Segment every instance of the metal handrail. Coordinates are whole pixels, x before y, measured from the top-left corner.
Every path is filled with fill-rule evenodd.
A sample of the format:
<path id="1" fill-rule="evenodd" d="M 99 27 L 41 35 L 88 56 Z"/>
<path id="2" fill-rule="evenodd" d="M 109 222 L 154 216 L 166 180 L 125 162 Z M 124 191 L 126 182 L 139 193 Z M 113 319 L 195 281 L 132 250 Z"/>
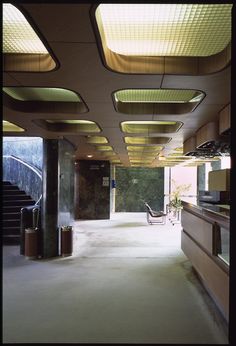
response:
<path id="1" fill-rule="evenodd" d="M 3 158 L 11 158 L 21 163 L 26 166 L 30 169 L 42 180 L 42 174 L 40 170 L 31 164 L 30 164 L 19 158 L 13 155 L 3 155 Z"/>
<path id="2" fill-rule="evenodd" d="M 9 158 L 14 159 L 14 160 L 19 162 L 27 167 L 37 175 L 41 180 L 42 182 L 42 173 L 38 168 L 31 164 L 30 164 L 19 158 L 14 155 L 3 155 L 3 158 Z M 42 194 L 41 194 L 38 200 L 35 204 L 35 205 L 39 205 L 40 202 L 42 198 Z"/>
<path id="3" fill-rule="evenodd" d="M 35 204 L 35 205 L 39 205 L 40 202 L 42 198 L 42 194 L 41 194 L 38 200 Z"/>

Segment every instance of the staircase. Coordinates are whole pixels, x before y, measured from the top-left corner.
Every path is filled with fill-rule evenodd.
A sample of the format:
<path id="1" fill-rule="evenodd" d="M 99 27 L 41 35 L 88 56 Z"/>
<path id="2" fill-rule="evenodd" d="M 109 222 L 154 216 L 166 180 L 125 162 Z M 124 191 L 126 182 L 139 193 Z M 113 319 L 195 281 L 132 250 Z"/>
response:
<path id="1" fill-rule="evenodd" d="M 2 202 L 3 210 L 3 244 L 8 245 L 15 245 L 20 244 L 20 212 L 21 208 L 35 204 L 35 200 L 32 200 L 30 196 L 26 195 L 25 191 L 21 191 L 16 185 L 12 185 L 10 182 L 4 181 L 3 184 L 3 204 Z"/>

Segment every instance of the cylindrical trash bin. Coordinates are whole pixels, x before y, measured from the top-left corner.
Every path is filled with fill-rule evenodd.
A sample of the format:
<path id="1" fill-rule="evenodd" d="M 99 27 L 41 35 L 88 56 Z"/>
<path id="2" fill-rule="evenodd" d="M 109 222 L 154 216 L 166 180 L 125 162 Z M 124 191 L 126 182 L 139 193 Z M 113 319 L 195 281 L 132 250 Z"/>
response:
<path id="1" fill-rule="evenodd" d="M 27 209 L 25 208 L 21 208 L 20 215 L 20 253 L 21 255 L 25 255 L 25 225 L 27 218 Z"/>
<path id="2" fill-rule="evenodd" d="M 29 259 L 36 259 L 38 256 L 38 237 L 37 228 L 26 228 L 25 231 L 25 256 Z"/>
<path id="3" fill-rule="evenodd" d="M 73 247 L 73 241 L 72 226 L 62 226 L 61 229 L 61 256 L 65 257 L 66 256 L 70 256 L 72 255 Z"/>

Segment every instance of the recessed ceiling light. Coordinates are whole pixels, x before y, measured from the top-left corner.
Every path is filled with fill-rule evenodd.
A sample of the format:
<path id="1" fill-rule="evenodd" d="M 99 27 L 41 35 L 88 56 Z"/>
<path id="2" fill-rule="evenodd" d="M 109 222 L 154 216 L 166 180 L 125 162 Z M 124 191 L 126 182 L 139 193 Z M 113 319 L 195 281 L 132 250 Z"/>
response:
<path id="1" fill-rule="evenodd" d="M 46 87 L 3 87 L 3 91 L 11 97 L 17 100 L 22 101 L 36 101 L 57 102 L 82 102 L 80 96 L 76 93 L 70 90 L 62 88 Z"/>
<path id="2" fill-rule="evenodd" d="M 152 163 L 153 159 L 147 159 L 143 158 L 145 159 L 131 159 L 129 160 L 131 164 L 132 163 Z"/>
<path id="3" fill-rule="evenodd" d="M 108 141 L 106 137 L 98 136 L 87 136 L 87 140 L 86 138 L 87 143 L 96 144 L 103 144 L 108 143 Z"/>
<path id="4" fill-rule="evenodd" d="M 106 151 L 101 151 L 100 155 L 107 158 L 116 158 L 117 156 L 117 155 L 114 151 L 110 150 Z"/>
<path id="5" fill-rule="evenodd" d="M 3 121 L 3 132 L 23 132 L 26 131 L 22 128 L 8 121 L 4 120 Z"/>
<path id="6" fill-rule="evenodd" d="M 95 147 L 97 148 L 96 149 L 99 151 L 113 151 L 113 150 L 112 146 L 107 146 L 103 145 L 105 146 L 99 145 Z"/>
<path id="7" fill-rule="evenodd" d="M 64 113 L 69 114 L 80 113 L 84 113 L 88 111 L 88 109 L 86 105 L 80 96 L 80 95 L 73 91 L 68 89 L 51 87 L 18 87 L 3 87 L 3 98 L 4 104 L 8 107 L 12 108 L 17 111 L 30 113 L 34 112 L 41 113 Z"/>
<path id="8" fill-rule="evenodd" d="M 125 143 L 130 144 L 136 144 L 134 145 L 141 144 L 165 144 L 170 142 L 171 140 L 171 138 L 169 137 L 162 137 L 158 136 L 152 137 L 142 137 L 138 136 L 140 137 L 124 137 Z"/>
<path id="9" fill-rule="evenodd" d="M 160 152 L 165 147 L 161 146 L 127 146 L 127 150 L 131 152 Z"/>
<path id="10" fill-rule="evenodd" d="M 157 133 L 168 133 L 177 132 L 183 124 L 182 122 L 170 121 L 126 121 L 121 123 L 121 130 L 126 133 L 152 134 Z"/>
<path id="11" fill-rule="evenodd" d="M 58 132 L 70 133 L 74 133 L 76 134 L 80 132 L 82 133 L 97 132 L 101 132 L 101 130 L 97 124 L 95 122 L 87 120 L 65 119 L 36 119 L 32 121 L 39 126 L 44 128 L 49 131 Z"/>
<path id="12" fill-rule="evenodd" d="M 67 124 L 84 125 L 91 125 L 95 124 L 94 122 L 86 120 L 67 119 L 48 119 L 44 121 L 48 122 L 46 123 L 50 123 L 57 124 L 55 123 Z"/>
<path id="13" fill-rule="evenodd" d="M 131 103 L 188 103 L 199 102 L 204 97 L 204 93 L 195 90 L 187 89 L 126 89 L 122 90 L 114 92 L 114 97 L 116 102 Z"/>
<path id="14" fill-rule="evenodd" d="M 201 57 L 214 55 L 223 50 L 231 40 L 231 14 L 232 4 L 101 4 L 97 7 L 95 15 L 101 38 L 104 47 L 117 54 L 129 56 L 178 56 L 191 57 L 196 56 Z"/>
<path id="15" fill-rule="evenodd" d="M 9 3 L 4 3 L 3 6 L 3 53 L 43 54 L 48 54 L 48 51 L 39 37 L 33 29 L 23 14 L 16 7 Z"/>
<path id="16" fill-rule="evenodd" d="M 197 90 L 189 89 L 123 89 L 113 93 L 114 106 L 117 112 L 125 114 L 136 114 L 150 115 L 159 114 L 157 115 L 166 114 L 183 114 L 192 112 L 199 104 L 205 96 L 205 93 Z"/>
<path id="17" fill-rule="evenodd" d="M 111 162 L 114 164 L 117 164 L 122 162 L 119 160 L 113 160 L 112 158 Z"/>
<path id="18" fill-rule="evenodd" d="M 179 147 L 177 147 L 173 150 L 179 153 L 183 153 L 183 146 Z"/>
<path id="19" fill-rule="evenodd" d="M 92 158 L 94 156 L 89 154 L 87 156 L 88 158 Z"/>

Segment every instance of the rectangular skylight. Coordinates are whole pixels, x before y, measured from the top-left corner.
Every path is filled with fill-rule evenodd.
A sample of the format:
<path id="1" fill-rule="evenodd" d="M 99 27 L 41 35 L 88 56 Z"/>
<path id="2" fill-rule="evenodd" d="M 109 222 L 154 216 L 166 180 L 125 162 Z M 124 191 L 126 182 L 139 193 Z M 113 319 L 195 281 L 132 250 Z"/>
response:
<path id="1" fill-rule="evenodd" d="M 39 37 L 29 23 L 25 17 L 18 8 L 13 5 L 9 3 L 4 3 L 3 6 L 3 53 L 19 53 L 42 54 L 48 54 L 48 51 Z"/>
<path id="2" fill-rule="evenodd" d="M 101 132 L 101 130 L 97 124 L 95 122 L 87 120 L 67 119 L 36 119 L 32 121 L 39 126 L 49 131 L 58 132 L 72 133 L 76 134 L 79 132 L 85 133 L 88 132 L 88 133 Z"/>
<path id="3" fill-rule="evenodd" d="M 86 143 L 97 144 L 103 144 L 108 143 L 108 141 L 106 137 L 100 136 L 87 136 L 86 141 L 88 142 Z"/>
<path id="4" fill-rule="evenodd" d="M 195 90 L 183 89 L 124 89 L 118 91 L 114 93 L 115 102 L 132 103 L 179 103 L 198 102 L 204 97 L 204 93 Z"/>
<path id="5" fill-rule="evenodd" d="M 103 145 L 105 146 L 99 145 L 95 147 L 97 148 L 96 149 L 99 151 L 113 151 L 113 150 L 112 146 L 107 146 Z"/>
<path id="6" fill-rule="evenodd" d="M 171 138 L 169 137 L 161 137 L 157 136 L 159 137 L 124 137 L 125 143 L 130 144 L 165 144 L 170 142 Z"/>
<path id="7" fill-rule="evenodd" d="M 151 162 L 157 157 L 153 156 L 148 156 L 144 155 L 136 156 L 130 156 L 129 154 L 129 160 L 139 160 L 141 161 L 145 160 L 149 162 L 149 161 Z"/>
<path id="8" fill-rule="evenodd" d="M 191 112 L 196 108 L 205 96 L 205 93 L 197 90 L 189 89 L 123 89 L 113 93 L 114 106 L 117 112 L 127 114 L 136 114 L 151 115 L 158 114 L 156 115 L 167 114 L 183 114 Z"/>
<path id="9" fill-rule="evenodd" d="M 177 132 L 183 124 L 182 122 L 168 121 L 126 121 L 121 123 L 121 130 L 126 133 L 145 134 L 164 133 L 168 133 Z"/>
<path id="10" fill-rule="evenodd" d="M 174 150 L 174 151 L 179 153 L 183 153 L 183 146 L 179 147 L 176 147 Z"/>
<path id="11" fill-rule="evenodd" d="M 196 56 L 201 57 L 214 55 L 223 50 L 231 40 L 231 14 L 232 4 L 223 3 L 221 4 L 118 4 L 101 4 L 97 7 L 95 15 L 101 37 L 104 46 L 114 53 L 129 56 L 178 56 L 191 57 Z"/>
<path id="12" fill-rule="evenodd" d="M 70 90 L 62 88 L 46 87 L 3 87 L 3 91 L 13 98 L 20 101 L 35 101 L 58 102 L 81 102 L 81 100 L 80 96 L 76 93 Z"/>
<path id="13" fill-rule="evenodd" d="M 127 146 L 127 150 L 131 152 L 160 152 L 165 147 L 161 146 Z"/>
<path id="14" fill-rule="evenodd" d="M 23 132 L 26 131 L 22 128 L 8 121 L 4 120 L 3 121 L 3 132 Z"/>
<path id="15" fill-rule="evenodd" d="M 153 159 L 147 159 L 143 158 L 145 159 L 130 159 L 130 163 L 152 163 Z"/>
<path id="16" fill-rule="evenodd" d="M 111 149 L 107 151 L 103 151 L 103 149 L 100 154 L 102 156 L 108 158 L 117 158 L 117 154 L 112 150 Z"/>
<path id="17" fill-rule="evenodd" d="M 95 123 L 91 121 L 86 120 L 82 120 L 70 119 L 71 120 L 65 119 L 55 119 L 57 120 L 52 119 L 50 119 L 44 120 L 48 123 L 52 123 L 55 124 L 60 123 L 64 124 L 68 124 L 85 125 L 94 125 Z"/>

